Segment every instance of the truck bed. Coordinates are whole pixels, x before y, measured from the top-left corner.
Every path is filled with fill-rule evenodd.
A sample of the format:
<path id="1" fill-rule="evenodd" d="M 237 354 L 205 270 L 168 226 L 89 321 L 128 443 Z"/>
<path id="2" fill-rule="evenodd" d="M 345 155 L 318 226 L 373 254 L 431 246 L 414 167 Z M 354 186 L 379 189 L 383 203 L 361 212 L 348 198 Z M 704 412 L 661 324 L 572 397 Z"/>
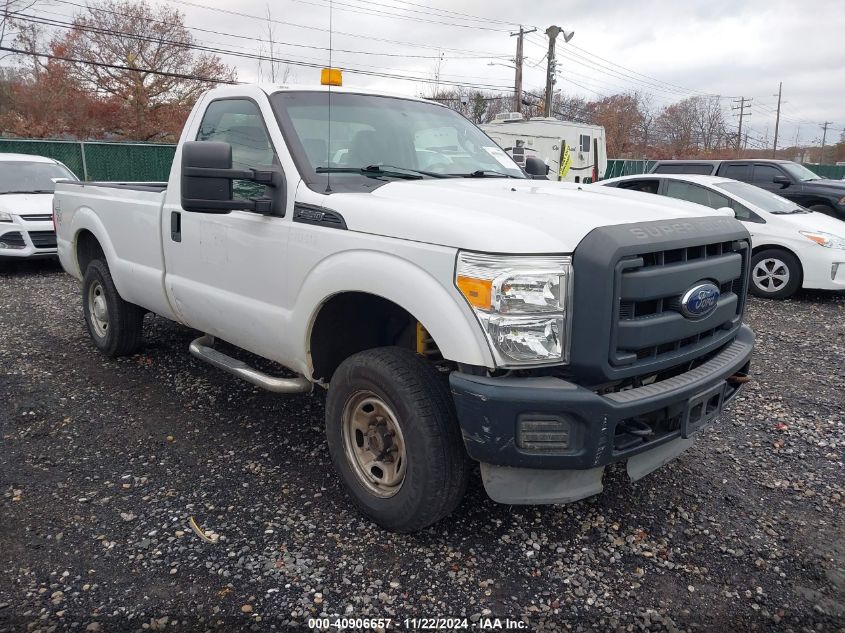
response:
<path id="1" fill-rule="evenodd" d="M 65 182 L 57 183 L 55 205 L 60 209 L 61 221 L 57 222 L 57 238 L 59 257 L 66 269 L 81 278 L 83 272 L 77 269 L 72 251 L 76 248 L 75 237 L 85 229 L 95 235 L 102 246 L 119 292 L 125 300 L 170 318 L 174 318 L 164 290 L 164 261 L 162 249 L 162 210 L 168 183 L 158 182 Z"/>

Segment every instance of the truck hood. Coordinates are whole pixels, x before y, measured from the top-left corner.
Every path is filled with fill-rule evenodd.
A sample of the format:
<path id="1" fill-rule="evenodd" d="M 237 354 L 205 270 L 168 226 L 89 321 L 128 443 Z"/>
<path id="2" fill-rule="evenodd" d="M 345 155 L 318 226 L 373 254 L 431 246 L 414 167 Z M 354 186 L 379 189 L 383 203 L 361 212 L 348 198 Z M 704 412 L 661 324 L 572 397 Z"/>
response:
<path id="1" fill-rule="evenodd" d="M 845 181 L 825 179 L 804 181 L 800 185 L 806 190 L 822 193 L 823 192 L 835 194 L 845 195 Z M 788 192 L 788 188 L 783 190 L 784 192 Z"/>
<path id="2" fill-rule="evenodd" d="M 52 214 L 52 207 L 53 193 L 48 194 L 0 194 L 0 211 L 7 212 L 15 215 L 44 214 Z"/>
<path id="3" fill-rule="evenodd" d="M 338 193 L 302 201 L 320 204 L 341 214 L 350 230 L 477 251 L 511 253 L 550 253 L 571 252 L 589 232 L 598 227 L 647 221 L 672 220 L 723 214 L 701 206 L 669 198 L 618 189 L 549 181 L 490 178 L 486 179 L 441 179 L 391 182 L 369 193 Z"/>

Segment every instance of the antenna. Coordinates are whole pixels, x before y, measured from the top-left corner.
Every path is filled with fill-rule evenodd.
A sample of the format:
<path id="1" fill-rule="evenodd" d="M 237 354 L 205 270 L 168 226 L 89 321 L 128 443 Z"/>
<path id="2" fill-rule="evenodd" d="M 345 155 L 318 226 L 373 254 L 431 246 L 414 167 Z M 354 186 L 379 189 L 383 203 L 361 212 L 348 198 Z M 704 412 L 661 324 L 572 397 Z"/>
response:
<path id="1" fill-rule="evenodd" d="M 332 82 L 329 82 L 328 89 L 328 127 L 327 150 L 327 168 L 330 169 L 331 165 L 330 161 L 331 153 L 331 137 L 332 119 L 331 110 Z M 329 0 L 329 64 L 330 74 L 333 68 L 332 61 L 332 26 L 333 0 Z M 327 185 L 325 193 L 331 193 L 330 178 L 331 174 L 329 170 L 326 175 L 327 177 Z"/>

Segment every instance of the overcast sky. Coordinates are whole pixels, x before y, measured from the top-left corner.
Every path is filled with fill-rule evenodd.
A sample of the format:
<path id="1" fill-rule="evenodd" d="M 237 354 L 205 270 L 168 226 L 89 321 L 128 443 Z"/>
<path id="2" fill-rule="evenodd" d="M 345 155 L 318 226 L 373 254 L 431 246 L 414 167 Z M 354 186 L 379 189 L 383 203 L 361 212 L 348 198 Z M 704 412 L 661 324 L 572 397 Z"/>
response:
<path id="1" fill-rule="evenodd" d="M 520 24 L 540 29 L 526 38 L 525 89 L 541 93 L 545 80 L 545 28 L 554 23 L 576 34 L 569 45 L 558 39 L 560 77 L 556 88 L 590 98 L 633 89 L 649 95 L 657 106 L 697 94 L 721 95 L 729 107 L 732 97 L 754 97 L 746 124 L 754 137 L 772 140 L 778 81 L 784 81 L 780 147 L 798 141 L 808 144 L 821 141 L 820 123 L 832 120 L 827 141 L 837 140 L 845 124 L 845 14 L 839 1 L 629 0 L 625 2 L 604 0 L 509 0 L 334 0 L 332 41 L 334 65 L 346 68 L 345 84 L 380 88 L 408 94 L 424 94 L 437 73 L 442 81 L 511 90 L 514 70 L 509 68 L 517 40 L 509 35 Z M 266 36 L 267 22 L 219 10 L 262 16 L 271 8 L 278 56 L 328 66 L 329 24 L 328 0 L 166 0 L 185 13 L 187 26 L 216 30 L 223 34 L 193 33 L 198 40 L 213 46 L 255 54 L 260 43 L 246 38 Z M 252 81 L 258 78 L 258 61 L 224 56 L 227 62 L 237 67 L 240 80 Z M 319 80 L 319 69 L 291 66 L 293 82 L 313 83 Z M 352 68 L 418 78 L 410 81 L 348 73 Z M 58 4 L 51 9 L 69 13 L 73 7 Z"/>

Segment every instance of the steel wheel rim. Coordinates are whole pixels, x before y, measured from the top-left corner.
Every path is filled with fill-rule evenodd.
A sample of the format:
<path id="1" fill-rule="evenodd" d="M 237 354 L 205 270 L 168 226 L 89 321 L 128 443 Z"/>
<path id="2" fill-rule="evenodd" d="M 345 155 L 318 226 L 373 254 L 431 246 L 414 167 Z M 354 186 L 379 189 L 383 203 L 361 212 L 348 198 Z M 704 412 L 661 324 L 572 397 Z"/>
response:
<path id="1" fill-rule="evenodd" d="M 383 399 L 369 391 L 359 391 L 351 396 L 344 405 L 341 420 L 344 450 L 348 462 L 360 483 L 372 494 L 381 498 L 389 498 L 398 493 L 404 481 L 407 465 L 406 444 L 397 417 Z"/>
<path id="2" fill-rule="evenodd" d="M 109 325 L 109 320 L 108 307 L 103 288 L 99 282 L 95 281 L 89 288 L 88 295 L 88 305 L 89 319 L 93 328 L 98 336 L 104 339 L 107 334 Z"/>
<path id="3" fill-rule="evenodd" d="M 788 265 L 784 262 L 776 258 L 766 258 L 759 261 L 755 266 L 752 273 L 753 282 L 757 288 L 764 292 L 771 293 L 777 292 L 787 286 L 790 280 L 790 273 Z"/>

